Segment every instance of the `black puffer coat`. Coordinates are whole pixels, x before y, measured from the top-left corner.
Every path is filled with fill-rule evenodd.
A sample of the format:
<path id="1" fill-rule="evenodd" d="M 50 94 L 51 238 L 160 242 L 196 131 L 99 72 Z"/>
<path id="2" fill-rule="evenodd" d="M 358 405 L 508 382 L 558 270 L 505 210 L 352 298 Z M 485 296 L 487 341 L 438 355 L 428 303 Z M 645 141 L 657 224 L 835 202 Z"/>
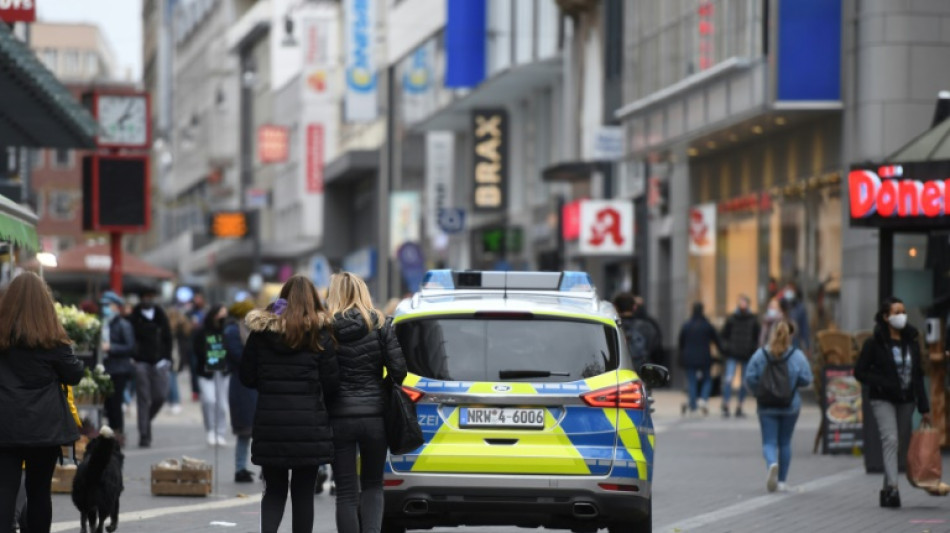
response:
<path id="1" fill-rule="evenodd" d="M 74 355 L 68 345 L 50 350 L 13 348 L 0 353 L 0 418 L 4 427 L 0 434 L 0 448 L 15 447 L 37 447 L 56 446 L 75 442 L 79 437 L 79 432 L 74 419 L 70 412 L 62 385 L 77 385 L 82 377 L 84 370 L 82 362 Z"/>
<path id="2" fill-rule="evenodd" d="M 365 416 L 383 416 L 386 400 L 382 386 L 383 366 L 396 383 L 402 383 L 407 374 L 406 363 L 397 339 L 388 323 L 380 330 L 368 328 L 362 316 L 358 311 L 351 309 L 342 316 L 336 316 L 333 325 L 340 371 L 340 386 L 339 393 L 330 406 L 330 414 L 334 417 Z M 386 354 L 382 353 L 380 336 L 387 346 Z"/>
<path id="3" fill-rule="evenodd" d="M 320 465 L 331 462 L 334 455 L 332 433 L 326 406 L 337 390 L 339 381 L 336 354 L 328 332 L 321 332 L 320 344 L 325 350 L 318 352 L 287 347 L 283 339 L 283 321 L 276 315 L 263 311 L 252 311 L 245 319 L 250 332 L 240 363 L 240 380 L 245 386 L 256 389 L 259 393 L 252 431 L 252 463 L 262 466 L 289 468 Z"/>
<path id="4" fill-rule="evenodd" d="M 920 413 L 928 413 L 930 409 L 922 368 L 922 358 L 917 330 L 908 324 L 901 332 L 901 343 L 904 350 L 910 350 L 912 368 L 910 390 L 903 390 L 889 340 L 889 330 L 877 324 L 873 336 L 865 341 L 855 367 L 854 375 L 856 379 L 869 389 L 869 398 L 873 400 L 883 400 L 894 403 L 915 402 Z"/>

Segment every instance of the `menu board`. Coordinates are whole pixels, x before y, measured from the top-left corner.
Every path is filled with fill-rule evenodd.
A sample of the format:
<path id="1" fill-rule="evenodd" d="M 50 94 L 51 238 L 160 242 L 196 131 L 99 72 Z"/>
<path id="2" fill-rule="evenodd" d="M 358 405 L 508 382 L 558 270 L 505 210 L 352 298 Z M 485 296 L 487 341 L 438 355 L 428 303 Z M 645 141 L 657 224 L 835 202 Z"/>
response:
<path id="1" fill-rule="evenodd" d="M 863 446 L 863 422 L 861 384 L 854 378 L 854 366 L 825 366 L 823 372 L 824 394 L 822 398 L 823 415 L 822 419 L 824 440 L 823 445 L 824 453 L 836 454 L 843 453 L 852 453 Z"/>

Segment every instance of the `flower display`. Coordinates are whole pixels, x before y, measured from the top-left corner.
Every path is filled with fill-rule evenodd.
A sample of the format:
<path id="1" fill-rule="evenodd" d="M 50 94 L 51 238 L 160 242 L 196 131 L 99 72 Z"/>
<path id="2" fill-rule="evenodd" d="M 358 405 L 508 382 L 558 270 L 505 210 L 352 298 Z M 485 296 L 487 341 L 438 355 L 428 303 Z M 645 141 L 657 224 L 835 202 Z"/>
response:
<path id="1" fill-rule="evenodd" d="M 77 350 L 88 350 L 98 339 L 101 325 L 99 320 L 96 316 L 86 313 L 71 305 L 67 307 L 56 301 L 55 306 L 56 313 L 68 336 L 72 340 Z"/>
<path id="2" fill-rule="evenodd" d="M 100 403 L 105 398 L 110 396 L 115 392 L 113 383 L 109 374 L 105 372 L 103 365 L 99 363 L 93 370 L 85 369 L 84 377 L 80 381 L 74 388 L 73 391 L 77 403 L 81 404 L 92 403 Z"/>

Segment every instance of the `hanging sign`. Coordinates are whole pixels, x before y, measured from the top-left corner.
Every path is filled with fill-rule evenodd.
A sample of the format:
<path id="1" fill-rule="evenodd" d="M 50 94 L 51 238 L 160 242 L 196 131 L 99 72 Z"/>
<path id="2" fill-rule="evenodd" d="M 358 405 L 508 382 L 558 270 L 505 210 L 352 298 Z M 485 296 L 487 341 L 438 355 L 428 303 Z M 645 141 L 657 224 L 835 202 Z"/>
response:
<path id="1" fill-rule="evenodd" d="M 583 200 L 580 206 L 580 225 L 579 248 L 580 253 L 584 255 L 628 255 L 634 253 L 634 207 L 631 200 Z"/>
<path id="2" fill-rule="evenodd" d="M 344 104 L 345 118 L 346 122 L 372 122 L 378 117 L 377 94 L 377 79 L 375 61 L 376 45 L 376 12 L 374 0 L 345 0 L 345 71 L 346 87 Z"/>
<path id="3" fill-rule="evenodd" d="M 922 163 L 890 164 L 878 166 L 857 166 L 852 168 L 848 175 L 849 207 L 851 225 L 856 226 L 887 227 L 898 229 L 908 227 L 946 227 L 950 209 L 950 162 L 928 162 Z"/>
<path id="4" fill-rule="evenodd" d="M 506 203 L 506 192 L 508 164 L 507 112 L 503 109 L 484 109 L 472 111 L 473 120 L 472 125 L 474 140 L 474 210 L 478 212 L 496 212 L 504 210 Z"/>
<path id="5" fill-rule="evenodd" d="M 716 218 L 717 206 L 714 202 L 692 207 L 689 213 L 689 227 L 688 231 L 689 239 L 689 251 L 690 255 L 699 256 L 707 256 L 714 255 L 716 250 Z"/>
<path id="6" fill-rule="evenodd" d="M 20 22 L 26 22 L 31 23 L 36 21 L 36 2 L 33 0 L 0 0 L 0 20 L 7 23 Z"/>

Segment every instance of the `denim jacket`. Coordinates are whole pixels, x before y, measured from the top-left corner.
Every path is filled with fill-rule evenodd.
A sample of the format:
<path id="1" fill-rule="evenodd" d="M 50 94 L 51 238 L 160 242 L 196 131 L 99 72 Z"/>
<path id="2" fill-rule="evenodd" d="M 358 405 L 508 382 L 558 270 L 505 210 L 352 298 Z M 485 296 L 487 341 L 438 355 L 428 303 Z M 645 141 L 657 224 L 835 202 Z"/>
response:
<path id="1" fill-rule="evenodd" d="M 796 348 L 792 348 L 782 357 L 787 360 L 790 381 L 795 391 L 791 405 L 785 408 L 763 407 L 758 407 L 758 414 L 781 415 L 798 413 L 801 407 L 801 399 L 798 389 L 807 386 L 812 383 L 813 378 L 809 362 L 803 352 Z M 745 370 L 745 384 L 753 396 L 768 362 L 767 357 L 770 357 L 763 348 L 759 348 L 751 358 Z"/>

